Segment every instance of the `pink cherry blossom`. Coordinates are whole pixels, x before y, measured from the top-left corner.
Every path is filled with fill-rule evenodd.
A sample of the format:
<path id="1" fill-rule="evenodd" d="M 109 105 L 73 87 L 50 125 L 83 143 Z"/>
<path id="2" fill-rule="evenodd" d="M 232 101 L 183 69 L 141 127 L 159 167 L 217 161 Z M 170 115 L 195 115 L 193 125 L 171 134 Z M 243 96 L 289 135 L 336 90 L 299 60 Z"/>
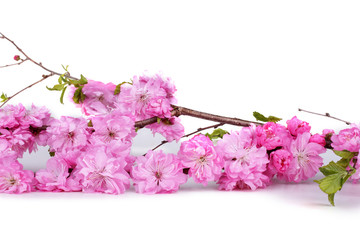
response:
<path id="1" fill-rule="evenodd" d="M 220 178 L 217 184 L 219 184 L 219 190 L 231 191 L 234 190 L 245 190 L 249 189 L 250 190 L 255 190 L 249 184 L 239 177 L 234 179 L 235 178 L 231 178 L 225 173 L 223 173 Z M 254 173 L 254 181 L 253 185 L 255 185 L 257 189 L 258 188 L 262 188 L 266 187 L 269 183 L 269 178 L 267 175 L 257 172 L 259 173 Z"/>
<path id="2" fill-rule="evenodd" d="M 267 150 L 271 150 L 281 146 L 287 146 L 291 140 L 291 136 L 285 127 L 279 124 L 271 122 L 268 122 L 262 126 L 258 126 L 256 129 L 257 142 L 258 146 L 262 146 L 266 147 Z"/>
<path id="3" fill-rule="evenodd" d="M 30 126 L 33 128 L 38 128 L 43 126 L 47 123 L 49 122 L 51 114 L 50 114 L 49 110 L 45 107 L 38 107 L 33 104 L 32 104 L 31 108 L 25 110 L 24 116 L 19 119 L 19 123 L 23 126 Z"/>
<path id="4" fill-rule="evenodd" d="M 343 150 L 347 150 L 351 152 L 359 152 L 360 146 L 360 129 L 356 127 L 351 127 L 353 128 L 344 129 L 339 132 L 339 134 L 333 134 L 331 138 L 332 143 L 331 145 L 334 149 L 335 150 L 341 151 Z"/>
<path id="5" fill-rule="evenodd" d="M 152 131 L 154 136 L 157 132 L 158 133 L 165 137 L 167 141 L 171 142 L 175 140 L 178 141 L 184 136 L 184 128 L 180 121 L 180 118 L 176 117 L 172 117 L 168 119 L 163 119 L 159 122 L 154 123 L 146 126 L 148 128 Z"/>
<path id="6" fill-rule="evenodd" d="M 91 137 L 91 141 L 95 142 L 108 143 L 115 141 L 131 141 L 136 134 L 134 126 L 134 121 L 130 117 L 121 115 L 121 112 L 115 111 L 111 113 L 103 116 L 96 116 L 91 119 L 94 131 Z"/>
<path id="7" fill-rule="evenodd" d="M 173 95 L 176 89 L 172 84 L 169 78 L 165 78 L 160 74 L 151 75 L 149 74 L 145 74 L 139 77 L 134 76 L 132 85 L 127 84 L 121 86 L 121 91 L 117 100 L 117 107 L 121 109 L 126 109 L 131 110 L 134 114 L 136 120 L 141 120 L 152 117 L 156 116 L 162 118 L 167 118 L 171 117 L 171 111 L 172 109 L 171 104 L 176 103 L 176 99 Z"/>
<path id="8" fill-rule="evenodd" d="M 307 132 L 310 132 L 311 128 L 307 122 L 299 120 L 295 115 L 292 119 L 287 121 L 287 127 L 291 134 L 296 137 L 299 133 L 300 134 Z"/>
<path id="9" fill-rule="evenodd" d="M 131 172 L 136 192 L 141 193 L 153 194 L 158 193 L 169 193 L 176 192 L 181 184 L 184 184 L 187 180 L 187 176 L 183 172 L 179 159 L 173 154 L 166 154 L 161 151 L 153 151 L 149 150 L 145 156 L 141 156 L 137 158 L 136 163 Z"/>
<path id="10" fill-rule="evenodd" d="M 42 169 L 36 172 L 37 188 L 38 189 L 42 191 L 65 191 L 66 189 L 66 185 L 67 177 L 69 176 L 68 167 L 67 163 L 61 158 L 59 157 L 53 157 L 47 161 L 47 167 L 46 169 Z"/>
<path id="11" fill-rule="evenodd" d="M 78 173 L 81 177 L 80 181 L 83 187 L 83 191 L 88 192 L 99 192 L 111 194 L 120 194 L 125 192 L 130 186 L 130 175 L 123 169 L 127 164 L 125 160 L 119 158 L 115 158 L 107 155 L 105 147 L 95 147 L 86 152 L 83 158 L 79 159 L 78 164 Z"/>
<path id="12" fill-rule="evenodd" d="M 87 122 L 85 119 L 81 118 L 68 117 L 62 116 L 59 120 L 55 120 L 51 122 L 50 126 L 46 130 L 50 135 L 48 140 L 48 144 L 52 150 L 57 151 L 66 151 L 84 147 L 88 144 L 88 138 L 89 134 L 87 130 Z"/>
<path id="13" fill-rule="evenodd" d="M 30 153 L 33 148 L 31 147 L 34 142 L 34 138 L 28 128 L 20 127 L 12 129 L 3 128 L 0 128 L 0 139 L 3 139 L 7 141 L 10 145 L 12 150 L 14 150 L 18 155 L 18 157 L 22 157 L 24 152 L 28 149 L 30 148 Z"/>
<path id="14" fill-rule="evenodd" d="M 326 150 L 324 147 L 317 143 L 309 142 L 311 134 L 307 132 L 303 133 L 304 134 L 299 134 L 295 140 L 291 143 L 289 151 L 291 152 L 294 158 L 290 165 L 284 173 L 278 174 L 278 178 L 291 182 L 299 182 L 314 177 L 319 170 L 323 163 L 323 159 L 318 155 L 325 152 Z"/>
<path id="15" fill-rule="evenodd" d="M 282 149 L 274 151 L 270 155 L 270 159 L 271 163 L 279 173 L 283 173 L 288 169 L 290 165 L 293 160 L 293 156 L 289 151 Z"/>
<path id="16" fill-rule="evenodd" d="M 7 193 L 13 193 L 17 194 L 27 192 L 31 192 L 34 187 L 34 173 L 29 170 L 22 170 L 22 165 L 15 160 L 9 159 L 2 159 L 0 166 L 0 192 Z"/>
<path id="17" fill-rule="evenodd" d="M 259 148 L 254 145 L 250 145 L 251 140 L 246 138 L 247 134 L 244 134 L 246 130 L 242 130 L 239 132 L 233 132 L 230 134 L 225 135 L 217 142 L 216 150 L 221 158 L 225 161 L 225 171 L 226 177 L 224 177 L 218 182 L 220 185 L 220 189 L 229 189 L 221 185 L 224 178 L 230 179 L 230 182 L 237 182 L 233 184 L 234 188 L 239 185 L 240 182 L 251 188 L 253 190 L 260 187 L 265 187 L 269 180 L 268 176 L 264 175 L 267 164 L 269 161 L 265 147 L 261 147 Z"/>
<path id="18" fill-rule="evenodd" d="M 312 142 L 317 143 L 324 147 L 326 145 L 326 141 L 324 136 L 319 134 L 315 134 L 311 136 L 309 141 Z"/>
<path id="19" fill-rule="evenodd" d="M 11 129 L 19 126 L 20 125 L 19 121 L 25 116 L 26 109 L 25 108 L 22 104 L 17 104 L 19 105 L 7 105 L 3 108 L 0 109 L 0 128 L 6 128 Z"/>
<path id="20" fill-rule="evenodd" d="M 215 150 L 213 143 L 209 138 L 201 134 L 195 136 L 191 139 L 182 143 L 179 151 L 178 156 L 182 164 L 185 168 L 189 168 L 189 176 L 193 178 L 196 183 L 202 183 L 205 187 L 209 181 L 217 181 L 221 174 L 224 163 L 219 157 Z"/>
<path id="21" fill-rule="evenodd" d="M 115 107 L 114 103 L 116 97 L 114 93 L 116 86 L 115 84 L 111 83 L 106 84 L 102 82 L 92 80 L 88 80 L 88 83 L 83 86 L 82 91 L 85 96 L 86 96 L 84 101 L 79 104 L 76 104 L 76 106 L 81 107 L 82 112 L 87 116 L 92 115 L 100 115 L 110 113 Z M 72 98 L 74 96 L 75 88 L 71 87 L 69 96 Z"/>

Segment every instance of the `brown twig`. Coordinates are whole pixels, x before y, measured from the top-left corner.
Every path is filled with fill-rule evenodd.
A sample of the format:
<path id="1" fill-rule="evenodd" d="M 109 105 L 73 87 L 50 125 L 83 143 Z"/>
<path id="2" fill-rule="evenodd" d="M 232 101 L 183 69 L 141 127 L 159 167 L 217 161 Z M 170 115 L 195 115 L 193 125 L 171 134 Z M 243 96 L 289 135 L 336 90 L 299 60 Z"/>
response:
<path id="1" fill-rule="evenodd" d="M 7 98 L 7 100 L 3 102 L 0 106 L 0 108 L 3 106 L 9 101 L 17 95 L 29 88 L 30 88 L 35 85 L 54 75 L 55 74 L 51 73 L 47 75 L 42 75 L 42 79 L 39 80 L 33 83 L 17 92 L 13 95 Z"/>
<path id="2" fill-rule="evenodd" d="M 224 125 L 226 123 L 220 123 L 206 127 L 202 128 L 199 128 L 195 131 L 191 133 L 185 135 L 180 138 L 185 138 L 191 136 L 204 130 L 210 129 L 213 128 L 215 129 L 219 127 Z M 158 145 L 152 149 L 153 151 L 160 147 L 161 146 L 169 142 L 170 141 L 163 140 L 165 141 L 163 141 Z"/>
<path id="3" fill-rule="evenodd" d="M 3 68 L 13 66 L 19 65 L 25 62 L 26 61 L 30 60 L 28 59 L 23 59 L 25 60 L 21 59 L 21 61 L 13 64 L 3 65 L 5 66 L 0 66 L 0 68 Z"/>
<path id="4" fill-rule="evenodd" d="M 352 124 L 351 123 L 347 121 L 331 116 L 329 113 L 322 114 L 314 112 L 308 111 L 309 110 L 300 109 L 299 107 L 298 111 L 301 111 L 316 115 L 327 117 L 340 121 L 348 125 Z"/>
<path id="5" fill-rule="evenodd" d="M 247 127 L 251 124 L 259 125 L 263 125 L 262 123 L 245 120 L 217 115 L 203 112 L 183 107 L 172 105 L 173 109 L 171 112 L 172 116 L 176 116 L 177 117 L 183 115 L 212 121 L 227 124 L 238 126 Z M 153 117 L 148 119 L 136 122 L 135 125 L 136 128 L 142 128 L 146 126 L 147 125 L 157 122 L 157 117 Z"/>
<path id="6" fill-rule="evenodd" d="M 0 37 L 1 39 L 5 39 L 7 40 L 15 46 L 19 52 L 21 52 L 25 57 L 26 58 L 22 61 L 26 61 L 28 60 L 32 62 L 36 65 L 40 67 L 53 75 L 58 75 L 58 76 L 62 75 L 62 74 L 49 69 L 44 66 L 43 66 L 41 62 L 37 62 L 28 56 L 15 42 L 7 37 L 2 33 L 0 31 Z M 79 80 L 79 79 L 70 75 L 67 75 L 67 77 L 75 80 Z"/>

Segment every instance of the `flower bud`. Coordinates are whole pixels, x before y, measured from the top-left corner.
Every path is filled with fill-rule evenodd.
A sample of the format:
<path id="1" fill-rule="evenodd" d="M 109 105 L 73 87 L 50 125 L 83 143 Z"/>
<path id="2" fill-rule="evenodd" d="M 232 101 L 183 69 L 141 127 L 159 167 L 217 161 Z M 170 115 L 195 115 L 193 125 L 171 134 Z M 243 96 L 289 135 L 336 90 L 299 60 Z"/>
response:
<path id="1" fill-rule="evenodd" d="M 19 55 L 15 55 L 14 58 L 15 62 L 16 61 L 22 60 L 21 59 Z"/>

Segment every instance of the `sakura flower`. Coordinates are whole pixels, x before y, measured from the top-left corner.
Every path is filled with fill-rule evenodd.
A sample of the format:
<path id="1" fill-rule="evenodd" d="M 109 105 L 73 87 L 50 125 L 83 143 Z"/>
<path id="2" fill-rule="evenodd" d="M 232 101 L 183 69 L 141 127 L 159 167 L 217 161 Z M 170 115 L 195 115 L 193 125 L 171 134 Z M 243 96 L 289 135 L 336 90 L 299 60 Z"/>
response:
<path id="1" fill-rule="evenodd" d="M 180 118 L 174 117 L 172 117 L 168 119 L 163 119 L 159 122 L 154 123 L 146 126 L 148 128 L 152 130 L 154 136 L 157 132 L 158 133 L 162 135 L 166 138 L 166 140 L 170 142 L 175 140 L 178 141 L 184 136 L 184 128 L 180 121 Z"/>
<path id="2" fill-rule="evenodd" d="M 8 161 L 0 163 L 0 192 L 7 193 L 13 193 L 17 194 L 26 192 L 30 192 L 33 190 L 34 182 L 33 183 L 34 177 L 34 173 L 29 170 L 22 170 L 22 165 L 15 161 Z"/>
<path id="3" fill-rule="evenodd" d="M 181 184 L 184 184 L 187 180 L 187 176 L 183 172 L 180 162 L 176 156 L 172 154 L 166 154 L 161 151 L 150 151 L 144 156 L 137 157 L 136 163 L 131 172 L 136 192 L 141 193 L 151 194 L 160 193 L 169 193 L 176 192 Z"/>
<path id="4" fill-rule="evenodd" d="M 42 169 L 36 172 L 36 176 L 37 184 L 36 186 L 38 190 L 45 191 L 65 191 L 66 189 L 66 185 L 67 177 L 69 176 L 68 167 L 67 163 L 61 158 L 57 157 L 53 157 L 47 161 L 47 167 L 46 169 Z"/>
<path id="5" fill-rule="evenodd" d="M 97 116 L 91 119 L 95 131 L 92 135 L 92 141 L 96 142 L 109 143 L 113 141 L 130 141 L 136 134 L 134 126 L 134 122 L 129 116 L 124 116 L 120 113 L 116 111 L 111 113 L 104 116 Z"/>
<path id="6" fill-rule="evenodd" d="M 147 114 L 149 114 L 151 116 L 156 116 L 160 118 L 170 118 L 171 116 L 171 112 L 172 108 L 168 99 L 167 99 L 163 97 L 155 96 L 150 100 L 149 100 L 147 108 Z"/>
<path id="7" fill-rule="evenodd" d="M 6 128 L 11 129 L 19 126 L 20 125 L 19 120 L 23 118 L 25 114 L 26 109 L 25 108 L 22 104 L 17 104 L 19 105 L 6 105 L 4 108 L 0 109 L 0 128 Z"/>
<path id="8" fill-rule="evenodd" d="M 177 157 L 181 160 L 182 165 L 186 168 L 190 168 L 189 172 L 189 176 L 193 177 L 194 181 L 202 184 L 206 186 L 208 181 L 217 181 L 221 175 L 222 169 L 224 165 L 223 161 L 221 161 L 216 152 L 213 144 L 211 140 L 207 137 L 201 134 L 195 136 L 191 139 L 182 143 Z"/>
<path id="9" fill-rule="evenodd" d="M 343 150 L 347 150 L 351 152 L 358 152 L 360 148 L 360 129 L 356 127 L 351 127 L 353 128 L 344 129 L 339 132 L 339 134 L 333 134 L 331 138 L 332 143 L 331 145 L 334 149 L 335 150 L 341 151 Z"/>
<path id="10" fill-rule="evenodd" d="M 222 173 L 222 174 L 217 184 L 219 184 L 219 190 L 231 191 L 234 190 L 246 190 L 250 189 L 251 190 L 255 190 L 250 187 L 252 185 L 247 184 L 244 180 L 239 177 L 234 179 L 235 178 L 230 178 L 226 173 Z M 266 187 L 269 183 L 269 178 L 267 175 L 258 172 L 254 174 L 254 180 L 255 178 L 257 188 L 261 188 Z"/>
<path id="11" fill-rule="evenodd" d="M 49 111 L 46 107 L 38 107 L 33 104 L 30 109 L 26 109 L 24 115 L 19 121 L 22 126 L 30 126 L 33 128 L 37 128 L 41 127 L 46 124 L 49 120 L 51 115 Z"/>
<path id="12" fill-rule="evenodd" d="M 77 160 L 83 157 L 83 156 L 87 149 L 80 149 L 82 150 L 77 149 L 64 151 L 59 151 L 55 153 L 55 157 L 62 160 L 61 161 L 61 162 L 65 162 L 68 168 L 70 169 L 74 169 L 77 165 Z"/>
<path id="13" fill-rule="evenodd" d="M 106 114 L 112 111 L 115 107 L 114 102 L 116 97 L 115 97 L 114 93 L 116 86 L 115 84 L 111 83 L 106 84 L 98 81 L 88 80 L 88 83 L 83 86 L 82 91 L 85 96 L 86 96 L 84 101 L 75 106 L 80 106 L 83 113 L 88 116 L 91 115 L 99 115 Z M 70 94 L 71 98 L 74 96 L 75 88 L 72 87 Z"/>
<path id="14" fill-rule="evenodd" d="M 257 140 L 258 146 L 265 146 L 267 150 L 271 150 L 277 148 L 275 147 L 285 146 L 291 141 L 291 137 L 285 127 L 279 124 L 271 122 L 269 122 L 262 126 L 258 126 L 256 129 Z"/>
<path id="15" fill-rule="evenodd" d="M 309 141 L 312 142 L 317 143 L 324 147 L 326 145 L 326 141 L 324 136 L 319 134 L 315 134 L 311 136 Z"/>
<path id="16" fill-rule="evenodd" d="M 130 188 L 130 177 L 128 173 L 123 169 L 126 165 L 125 160 L 108 156 L 106 153 L 105 147 L 97 147 L 92 149 L 91 149 L 85 154 L 83 158 L 78 161 L 78 166 L 79 170 L 78 175 L 82 176 L 81 177 L 81 183 L 83 187 L 83 191 L 88 192 L 101 192 L 111 194 L 119 194 L 124 193 L 126 189 Z"/>
<path id="17" fill-rule="evenodd" d="M 171 117 L 171 111 L 172 109 L 171 104 L 175 104 L 176 100 L 173 95 L 176 89 L 175 88 L 170 81 L 169 78 L 166 78 L 159 74 L 152 75 L 146 74 L 140 77 L 134 76 L 132 85 L 124 85 L 121 87 L 121 91 L 117 100 L 117 107 L 123 109 L 129 109 L 133 111 L 136 120 L 141 120 L 152 117 L 156 116 L 162 118 L 167 118 Z"/>
<path id="18" fill-rule="evenodd" d="M 242 130 L 239 132 L 233 132 L 230 134 L 225 135 L 217 142 L 216 150 L 219 155 L 225 162 L 225 168 L 226 178 L 238 183 L 240 182 L 254 190 L 259 187 L 264 187 L 269 182 L 269 178 L 265 174 L 267 164 L 269 161 L 265 147 L 258 147 L 248 144 L 252 142 L 252 140 L 247 138 L 246 130 Z M 225 189 L 221 185 L 219 189 Z M 233 187 L 239 186 L 237 183 Z M 219 184 L 221 184 L 220 180 Z"/>
<path id="19" fill-rule="evenodd" d="M 272 165 L 276 168 L 277 172 L 283 173 L 288 169 L 290 165 L 293 160 L 293 158 L 292 154 L 288 151 L 284 149 L 280 149 L 275 151 L 270 154 L 270 160 Z"/>
<path id="20" fill-rule="evenodd" d="M 10 144 L 7 140 L 3 139 L 0 139 L 0 164 L 4 161 L 11 160 L 15 161 L 17 159 L 18 155 L 15 151 L 11 149 L 11 145 Z"/>
<path id="21" fill-rule="evenodd" d="M 292 119 L 287 121 L 287 127 L 291 134 L 296 137 L 299 134 L 305 133 L 306 132 L 310 132 L 311 127 L 308 125 L 310 124 L 304 121 L 299 120 L 295 115 Z"/>
<path id="22" fill-rule="evenodd" d="M 290 151 L 294 158 L 290 165 L 284 173 L 278 174 L 278 178 L 291 182 L 299 182 L 315 176 L 319 169 L 323 163 L 323 159 L 318 155 L 325 152 L 326 150 L 324 147 L 317 143 L 309 142 L 311 134 L 307 132 L 303 133 L 304 134 L 299 134 L 295 140 L 291 143 L 289 151 Z"/>
<path id="23" fill-rule="evenodd" d="M 60 120 L 56 120 L 52 121 L 50 126 L 46 129 L 50 136 L 48 140 L 48 144 L 52 150 L 57 151 L 63 151 L 72 150 L 77 148 L 81 148 L 87 145 L 88 141 L 87 142 L 89 133 L 87 131 L 87 121 L 82 118 L 67 117 L 61 116 Z"/>
<path id="24" fill-rule="evenodd" d="M 18 157 L 22 157 L 24 152 L 30 147 L 30 153 L 32 149 L 31 145 L 34 141 L 34 139 L 29 129 L 21 127 L 14 128 L 14 130 L 1 128 L 0 129 L 0 139 L 7 140 L 10 145 L 12 150 L 13 150 L 18 153 Z"/>

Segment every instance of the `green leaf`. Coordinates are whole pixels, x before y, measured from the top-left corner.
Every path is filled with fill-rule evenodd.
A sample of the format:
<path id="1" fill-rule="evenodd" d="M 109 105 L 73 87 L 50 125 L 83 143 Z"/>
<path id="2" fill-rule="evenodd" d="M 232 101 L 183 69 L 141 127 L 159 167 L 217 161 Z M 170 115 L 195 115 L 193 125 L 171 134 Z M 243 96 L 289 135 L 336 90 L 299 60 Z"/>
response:
<path id="1" fill-rule="evenodd" d="M 332 206 L 335 206 L 334 202 L 334 198 L 335 194 L 328 194 L 328 199 Z"/>
<path id="2" fill-rule="evenodd" d="M 65 68 L 64 65 L 61 65 L 63 69 L 67 72 L 68 72 L 68 68 L 69 66 L 68 64 Z"/>
<path id="3" fill-rule="evenodd" d="M 1 102 L 5 102 L 9 99 L 6 94 L 2 93 L 1 97 L 0 95 L 1 101 Z"/>
<path id="4" fill-rule="evenodd" d="M 67 87 L 65 87 L 62 91 L 60 98 L 61 105 L 62 104 L 64 104 L 63 100 L 65 91 L 66 91 Z"/>
<path id="5" fill-rule="evenodd" d="M 348 167 L 351 159 L 347 159 L 343 158 L 336 162 L 337 165 L 345 169 Z"/>
<path id="6" fill-rule="evenodd" d="M 223 138 L 224 135 L 229 133 L 229 132 L 220 128 L 218 128 L 214 130 L 211 134 L 207 133 L 204 135 L 210 138 L 210 140 L 221 138 Z"/>
<path id="7" fill-rule="evenodd" d="M 267 118 L 263 115 L 258 112 L 254 111 L 253 113 L 253 117 L 254 116 L 256 120 L 264 122 L 268 122 L 268 118 Z"/>
<path id="8" fill-rule="evenodd" d="M 274 123 L 278 122 L 282 120 L 282 118 L 280 118 L 273 116 L 269 116 L 268 118 L 268 122 L 274 122 Z"/>
<path id="9" fill-rule="evenodd" d="M 81 74 L 81 78 L 78 80 L 76 80 L 68 79 L 68 82 L 78 88 L 79 87 L 84 85 L 88 83 L 87 79 L 82 75 Z"/>
<path id="10" fill-rule="evenodd" d="M 64 82 L 64 77 L 62 76 L 60 76 L 58 80 L 58 83 L 61 84 Z"/>
<path id="11" fill-rule="evenodd" d="M 326 176 L 333 175 L 331 174 L 343 173 L 345 172 L 346 174 L 346 169 L 343 167 L 332 161 L 329 164 L 319 168 L 320 171 Z"/>
<path id="12" fill-rule="evenodd" d="M 82 74 L 81 77 L 79 81 L 78 80 L 78 84 L 83 85 L 88 83 L 88 81 Z"/>
<path id="13" fill-rule="evenodd" d="M 63 90 L 63 89 L 65 85 L 66 84 L 57 84 L 55 85 L 51 88 L 50 89 L 47 85 L 46 87 L 48 90 L 53 91 L 59 91 Z"/>
<path id="14" fill-rule="evenodd" d="M 282 120 L 283 119 L 273 116 L 265 117 L 264 115 L 258 112 L 254 111 L 253 114 L 253 115 L 256 119 L 256 120 L 264 122 L 275 122 L 275 123 Z"/>
<path id="15" fill-rule="evenodd" d="M 345 176 L 346 178 L 347 173 L 337 173 L 327 176 L 320 180 L 315 180 L 315 182 L 319 183 L 319 186 L 322 191 L 328 194 L 334 194 L 341 189 L 345 181 L 344 180 Z"/>
<path id="16" fill-rule="evenodd" d="M 346 159 L 351 159 L 358 153 L 352 152 L 350 152 L 346 150 L 341 151 L 333 150 L 333 151 L 336 155 Z"/>
<path id="17" fill-rule="evenodd" d="M 318 183 L 321 190 L 327 194 L 328 194 L 328 199 L 331 204 L 334 205 L 334 196 L 336 192 L 341 190 L 344 184 L 356 171 L 350 164 L 351 160 L 352 159 L 347 159 L 343 158 L 336 163 L 332 161 L 327 165 L 320 168 L 320 171 L 326 176 L 322 179 L 318 180 L 313 180 Z M 350 170 L 347 170 L 349 166 Z"/>
<path id="18" fill-rule="evenodd" d="M 75 90 L 73 98 L 73 101 L 78 104 L 84 101 L 86 96 L 83 94 L 82 90 L 83 86 L 81 86 Z"/>

